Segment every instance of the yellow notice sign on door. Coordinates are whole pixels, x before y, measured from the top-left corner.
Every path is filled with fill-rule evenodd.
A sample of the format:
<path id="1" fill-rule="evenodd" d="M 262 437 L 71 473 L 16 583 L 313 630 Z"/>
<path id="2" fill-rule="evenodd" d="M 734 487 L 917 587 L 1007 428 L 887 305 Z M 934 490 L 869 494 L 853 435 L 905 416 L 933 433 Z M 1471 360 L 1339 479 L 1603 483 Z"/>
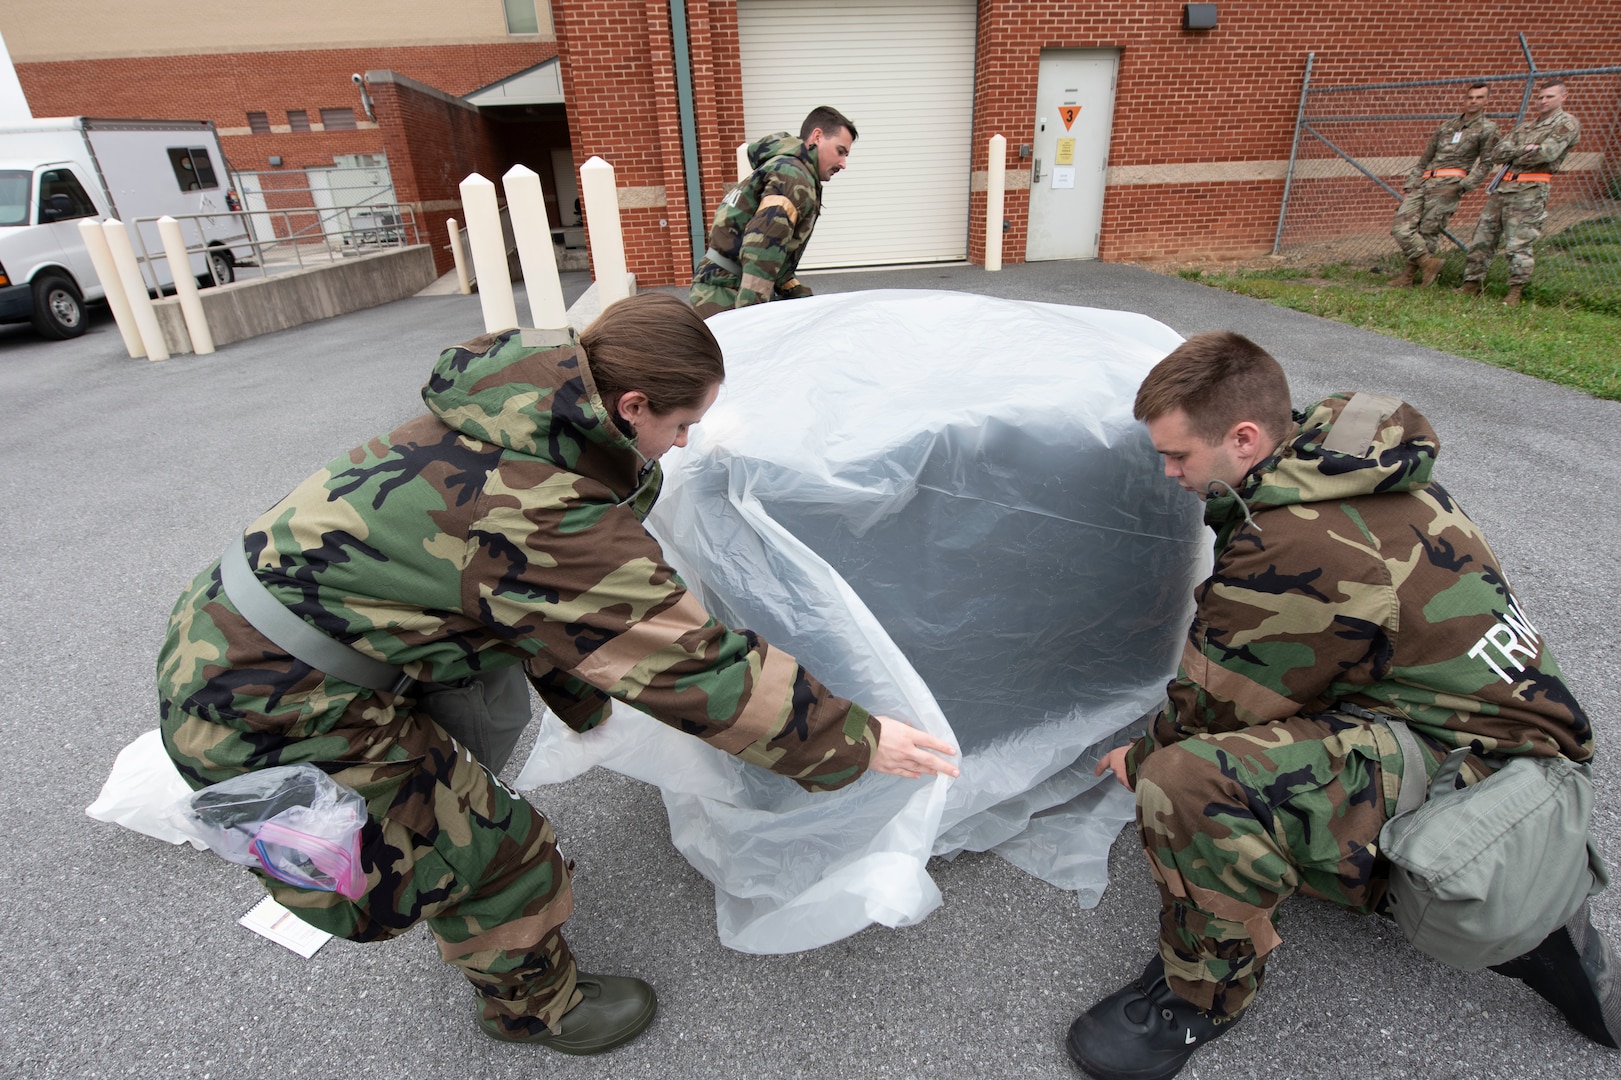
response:
<path id="1" fill-rule="evenodd" d="M 1063 166 L 1074 165 L 1076 138 L 1061 138 L 1057 140 L 1055 165 Z"/>

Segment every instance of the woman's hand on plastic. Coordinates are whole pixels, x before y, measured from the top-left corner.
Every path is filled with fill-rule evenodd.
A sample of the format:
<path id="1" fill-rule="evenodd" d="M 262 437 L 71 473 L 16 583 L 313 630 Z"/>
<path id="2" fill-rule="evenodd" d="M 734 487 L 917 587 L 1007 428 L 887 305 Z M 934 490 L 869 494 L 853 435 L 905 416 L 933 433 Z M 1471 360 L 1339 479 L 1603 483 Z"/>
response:
<path id="1" fill-rule="evenodd" d="M 907 778 L 915 778 L 942 773 L 954 777 L 961 775 L 957 766 L 939 755 L 957 756 L 958 750 L 947 742 L 891 717 L 875 717 L 879 722 L 879 740 L 869 766 L 874 771 Z"/>
<path id="2" fill-rule="evenodd" d="M 1105 771 L 1112 772 L 1118 781 L 1128 790 L 1132 790 L 1128 776 L 1126 760 L 1130 745 L 1115 748 L 1103 757 L 1098 763 L 1094 771 L 1096 776 L 1102 776 Z"/>

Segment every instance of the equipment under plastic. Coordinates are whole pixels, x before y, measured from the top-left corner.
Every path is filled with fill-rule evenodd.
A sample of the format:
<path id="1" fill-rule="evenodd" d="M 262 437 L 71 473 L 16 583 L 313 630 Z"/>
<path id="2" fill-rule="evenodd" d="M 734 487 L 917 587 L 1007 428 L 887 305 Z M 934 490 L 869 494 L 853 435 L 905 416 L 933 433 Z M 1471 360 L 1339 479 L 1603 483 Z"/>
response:
<path id="1" fill-rule="evenodd" d="M 838 693 L 953 740 L 963 749 L 960 780 L 909 781 L 870 773 L 842 791 L 814 795 L 620 705 L 610 721 L 581 737 L 548 716 L 518 785 L 534 788 L 602 764 L 661 787 L 676 847 L 715 886 L 720 940 L 741 951 L 772 953 L 814 948 L 877 922 L 896 927 L 921 921 L 941 900 L 925 866 L 929 856 L 988 850 L 1094 904 L 1105 886 L 1108 848 L 1133 811 L 1130 793 L 1091 767 L 1128 727 L 1159 706 L 1185 636 L 1192 588 L 1209 556 L 1198 503 L 1169 480 L 1131 406 L 1141 378 L 1182 339 L 1146 315 L 936 292 L 876 291 L 773 303 L 720 314 L 709 322 L 726 353 L 728 381 L 687 448 L 665 456 L 666 487 L 648 522 L 672 563 L 714 616 L 785 649 Z"/>
<path id="2" fill-rule="evenodd" d="M 225 860 L 258 869 L 280 882 L 303 888 L 337 893 L 354 900 L 365 891 L 358 836 L 368 817 L 363 798 L 308 763 L 249 772 L 200 790 L 172 805 L 167 820 L 177 830 L 202 842 Z"/>

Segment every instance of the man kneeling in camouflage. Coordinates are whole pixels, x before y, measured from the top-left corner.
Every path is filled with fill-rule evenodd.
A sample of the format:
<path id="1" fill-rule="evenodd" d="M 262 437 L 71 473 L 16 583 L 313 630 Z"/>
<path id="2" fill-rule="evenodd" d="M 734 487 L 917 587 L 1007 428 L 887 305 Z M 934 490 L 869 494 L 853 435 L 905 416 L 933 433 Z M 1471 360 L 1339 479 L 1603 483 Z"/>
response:
<path id="1" fill-rule="evenodd" d="M 1292 416 L 1286 377 L 1274 358 L 1239 334 L 1217 331 L 1192 337 L 1154 368 L 1138 390 L 1135 407 L 1171 477 L 1206 503 L 1205 520 L 1216 532 L 1215 569 L 1196 592 L 1197 609 L 1166 704 L 1147 734 L 1100 763 L 1136 792 L 1139 830 L 1161 898 L 1159 949 L 1139 978 L 1077 1018 L 1067 1038 L 1071 1055 L 1094 1078 L 1149 1080 L 1174 1076 L 1198 1047 L 1230 1030 L 1261 988 L 1267 956 L 1281 941 L 1273 922 L 1280 904 L 1297 890 L 1366 914 L 1381 909 L 1389 866 L 1376 852 L 1381 826 L 1395 810 L 1404 755 L 1381 715 L 1404 720 L 1418 738 L 1428 777 L 1453 747 L 1471 748 L 1461 775 L 1476 783 L 1509 755 L 1562 756 L 1581 763 L 1594 755 L 1593 731 L 1548 649 L 1522 612 L 1480 530 L 1431 475 L 1439 440 L 1422 414 L 1396 399 L 1361 393 L 1329 397 Z M 1493 969 L 1528 982 L 1586 1036 L 1613 1048 L 1621 1035 L 1621 971 L 1584 906 L 1532 952 Z"/>

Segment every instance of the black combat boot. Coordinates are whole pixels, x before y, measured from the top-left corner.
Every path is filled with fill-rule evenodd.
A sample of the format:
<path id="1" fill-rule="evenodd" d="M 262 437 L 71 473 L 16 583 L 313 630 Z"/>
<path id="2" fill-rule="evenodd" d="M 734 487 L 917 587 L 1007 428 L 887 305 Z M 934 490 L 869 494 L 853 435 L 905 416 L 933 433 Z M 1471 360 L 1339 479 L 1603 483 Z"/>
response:
<path id="1" fill-rule="evenodd" d="M 657 1004 L 654 989 L 642 980 L 628 977 L 592 975 L 581 972 L 577 976 L 577 987 L 582 999 L 561 1018 L 557 1030 L 549 1030 L 540 1021 L 528 1017 L 493 1021 L 479 1016 L 478 1024 L 484 1033 L 499 1041 L 532 1043 L 569 1055 L 592 1055 L 602 1053 L 635 1039 L 653 1021 Z"/>
<path id="2" fill-rule="evenodd" d="M 1557 1008 L 1571 1026 L 1594 1041 L 1613 1049 L 1621 1045 L 1621 969 L 1617 956 L 1602 933 L 1592 926 L 1585 901 L 1575 916 L 1532 951 L 1503 964 L 1491 966 L 1493 971 L 1522 981 Z"/>
<path id="3" fill-rule="evenodd" d="M 1072 1024 L 1066 1041 L 1069 1053 L 1085 1072 L 1099 1080 L 1167 1080 L 1179 1071 L 1197 1048 L 1225 1033 L 1242 1016 L 1215 1018 L 1175 994 L 1166 983 L 1162 958 L 1156 954 L 1138 980 L 1097 1003 Z"/>

